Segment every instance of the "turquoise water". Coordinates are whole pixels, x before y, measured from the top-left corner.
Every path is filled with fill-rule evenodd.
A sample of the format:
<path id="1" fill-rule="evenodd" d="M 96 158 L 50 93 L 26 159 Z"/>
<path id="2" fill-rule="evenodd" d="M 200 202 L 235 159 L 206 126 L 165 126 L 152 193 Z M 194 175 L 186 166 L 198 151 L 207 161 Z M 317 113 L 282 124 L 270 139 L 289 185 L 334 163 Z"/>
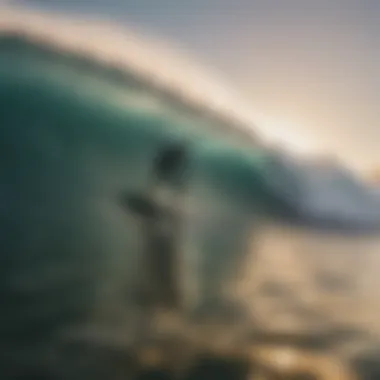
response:
<path id="1" fill-rule="evenodd" d="M 141 251 L 144 239 L 139 222 L 121 204 L 121 197 L 129 192 L 144 191 L 152 180 L 153 160 L 159 151 L 176 141 L 185 142 L 189 148 L 185 208 L 188 215 L 183 247 L 197 257 L 192 275 L 200 288 L 200 294 L 214 296 L 221 291 L 226 280 L 233 277 L 234 269 L 241 261 L 238 251 L 243 251 L 244 239 L 264 196 L 254 171 L 259 169 L 264 156 L 253 152 L 237 140 L 227 138 L 212 125 L 170 103 L 148 89 L 134 84 L 131 78 L 122 81 L 117 74 L 70 57 L 46 52 L 19 41 L 9 41 L 0 46 L 0 174 L 2 181 L 2 211 L 0 215 L 3 233 L 0 271 L 3 293 L 1 309 L 8 311 L 0 315 L 0 334 L 12 334 L 13 330 L 22 336 L 27 331 L 36 335 L 65 321 L 79 321 L 85 318 L 125 318 L 141 273 Z M 29 308 L 27 323 L 23 312 L 27 304 Z M 220 230 L 229 231 L 220 237 Z"/>

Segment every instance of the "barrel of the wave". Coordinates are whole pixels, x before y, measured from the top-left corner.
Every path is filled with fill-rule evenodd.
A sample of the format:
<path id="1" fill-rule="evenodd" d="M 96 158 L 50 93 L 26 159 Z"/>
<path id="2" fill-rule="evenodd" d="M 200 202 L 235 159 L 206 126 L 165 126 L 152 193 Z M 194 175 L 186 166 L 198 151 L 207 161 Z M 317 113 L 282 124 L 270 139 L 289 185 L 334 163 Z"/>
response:
<path id="1" fill-rule="evenodd" d="M 195 338 L 200 336 L 199 321 L 219 320 L 228 326 L 237 325 L 235 315 L 230 313 L 234 300 L 226 291 L 231 280 L 229 265 L 238 265 L 241 260 L 233 248 L 241 235 L 238 227 L 228 231 L 220 260 L 216 256 L 215 235 L 225 221 L 244 223 L 247 216 L 234 208 L 240 204 L 233 193 L 239 186 L 223 171 L 224 153 L 231 141 L 203 128 L 202 120 L 173 101 L 173 105 L 156 88 L 122 73 L 77 52 L 61 52 L 62 47 L 52 46 L 8 31 L 0 36 L 0 154 L 1 193 L 0 220 L 1 225 L 0 282 L 0 373 L 2 379 L 56 376 L 66 379 L 111 378 L 130 376 L 135 367 L 126 359 L 141 342 L 141 320 L 153 321 L 136 299 L 142 283 L 141 277 L 146 271 L 146 224 L 121 202 L 126 194 L 152 194 L 151 183 L 154 178 L 155 158 L 174 142 L 193 141 L 195 146 L 187 160 L 191 167 L 187 201 L 199 216 L 189 222 L 191 232 L 183 243 L 174 236 L 175 255 L 189 254 L 198 263 L 182 276 L 172 272 L 170 259 L 164 260 L 161 272 L 155 267 L 152 274 L 157 284 L 154 298 L 165 308 L 172 309 L 177 302 L 175 292 L 192 287 L 181 283 L 183 277 L 200 285 L 183 317 L 183 326 L 192 326 Z M 174 244 L 167 239 L 164 222 L 163 236 L 157 236 L 169 252 Z M 170 193 L 182 184 L 165 180 Z M 161 275 L 168 270 L 173 281 Z M 147 97 L 159 108 L 150 107 Z M 223 332 L 223 328 L 212 334 L 218 336 Z M 197 344 L 208 344 L 196 338 Z M 180 249 L 186 245 L 192 249 Z"/>

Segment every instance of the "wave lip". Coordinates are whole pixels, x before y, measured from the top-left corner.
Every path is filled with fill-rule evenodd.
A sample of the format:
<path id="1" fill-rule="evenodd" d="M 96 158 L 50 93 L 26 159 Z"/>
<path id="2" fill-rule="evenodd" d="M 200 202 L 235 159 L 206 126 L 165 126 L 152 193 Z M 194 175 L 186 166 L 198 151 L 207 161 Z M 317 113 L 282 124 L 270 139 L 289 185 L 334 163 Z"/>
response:
<path id="1" fill-rule="evenodd" d="M 32 41 L 52 48 L 62 52 L 74 53 L 85 56 L 106 65 L 114 66 L 141 78 L 152 86 L 170 94 L 188 107 L 200 112 L 205 113 L 208 118 L 213 119 L 240 133 L 253 142 L 258 140 L 255 129 L 254 118 L 251 110 L 247 103 L 236 94 L 230 86 L 223 84 L 221 80 L 213 76 L 212 72 L 207 72 L 182 52 L 178 52 L 169 47 L 162 41 L 141 34 L 112 22 L 91 18 L 76 18 L 58 13 L 36 11 L 21 7 L 2 5 L 0 9 L 0 34 L 13 34 L 22 35 Z"/>

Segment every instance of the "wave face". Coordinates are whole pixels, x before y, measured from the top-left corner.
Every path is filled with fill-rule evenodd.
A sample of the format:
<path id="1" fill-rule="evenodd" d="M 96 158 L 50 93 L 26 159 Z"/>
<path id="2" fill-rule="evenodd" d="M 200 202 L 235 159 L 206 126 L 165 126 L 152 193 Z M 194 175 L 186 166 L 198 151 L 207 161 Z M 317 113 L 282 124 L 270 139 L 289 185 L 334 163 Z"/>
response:
<path id="1" fill-rule="evenodd" d="M 224 132 L 215 121 L 211 121 L 167 97 L 165 92 L 156 89 L 131 75 L 77 56 L 55 51 L 22 37 L 6 34 L 0 41 L 0 141 L 2 191 L 3 202 L 0 215 L 1 231 L 1 292 L 0 339 L 9 355 L 0 361 L 0 371 L 5 379 L 8 370 L 22 377 L 34 371 L 37 362 L 45 364 L 44 371 L 63 371 L 75 365 L 59 351 L 64 337 L 72 331 L 86 331 L 95 325 L 96 335 L 111 336 L 111 341 L 122 331 L 126 341 L 119 343 L 127 347 L 141 323 L 136 297 L 144 271 L 142 256 L 145 237 L 141 224 L 122 204 L 124 194 L 149 190 L 154 174 L 152 170 L 155 156 L 167 146 L 179 142 L 189 148 L 189 155 L 185 201 L 187 212 L 191 214 L 185 236 L 180 242 L 185 254 L 184 261 L 190 263 L 186 276 L 199 285 L 192 302 L 194 309 L 203 302 L 203 295 L 215 297 L 224 292 L 220 287 L 221 280 L 240 259 L 231 252 L 242 243 L 249 217 L 243 201 L 251 196 L 248 188 L 236 183 L 236 176 L 242 179 L 249 177 L 250 146 L 238 136 Z M 222 245 L 216 245 L 215 234 L 222 228 L 231 228 Z M 58 351 L 59 366 L 52 368 L 49 353 Z M 223 258 L 216 266 L 217 253 Z M 208 256 L 201 254 L 206 250 L 213 253 Z"/>

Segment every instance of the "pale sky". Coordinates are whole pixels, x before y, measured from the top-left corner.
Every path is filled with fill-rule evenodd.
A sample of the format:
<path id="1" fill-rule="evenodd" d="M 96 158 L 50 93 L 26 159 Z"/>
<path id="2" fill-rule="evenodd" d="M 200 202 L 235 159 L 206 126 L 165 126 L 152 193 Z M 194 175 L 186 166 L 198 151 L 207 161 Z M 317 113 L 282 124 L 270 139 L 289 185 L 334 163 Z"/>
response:
<path id="1" fill-rule="evenodd" d="M 319 149 L 336 152 L 359 165 L 380 164 L 380 76 L 380 0 L 160 0 L 45 0 L 19 0 L 14 3 L 34 4 L 41 9 L 57 9 L 78 13 L 105 15 L 133 25 L 182 47 L 224 77 L 247 98 L 254 109 L 268 116 L 267 127 L 279 135 L 296 141 L 307 149 Z"/>

